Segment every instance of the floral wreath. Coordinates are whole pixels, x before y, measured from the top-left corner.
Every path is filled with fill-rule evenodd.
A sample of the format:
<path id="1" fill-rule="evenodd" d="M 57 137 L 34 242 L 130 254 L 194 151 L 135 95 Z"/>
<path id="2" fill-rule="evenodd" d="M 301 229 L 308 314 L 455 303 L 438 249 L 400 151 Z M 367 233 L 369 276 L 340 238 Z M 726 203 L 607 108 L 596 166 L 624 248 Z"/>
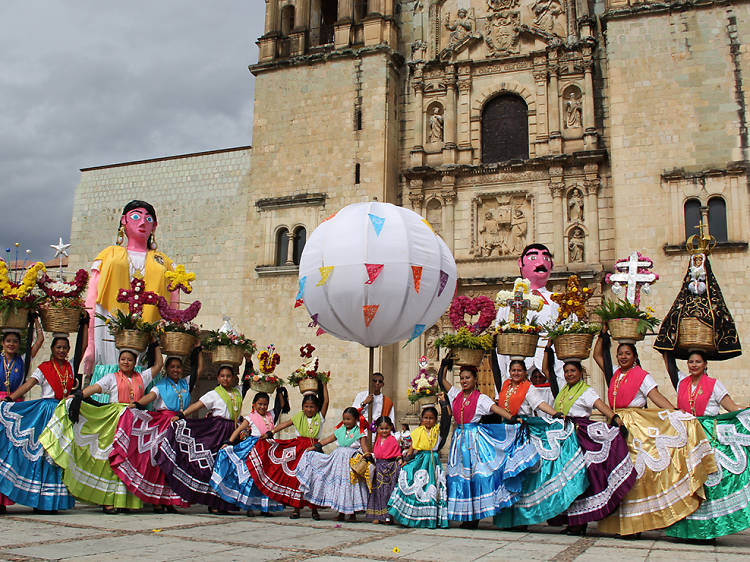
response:
<path id="1" fill-rule="evenodd" d="M 76 274 L 72 282 L 67 282 L 60 280 L 55 280 L 49 277 L 45 271 L 41 274 L 37 282 L 40 289 L 50 298 L 76 298 L 80 296 L 87 284 L 89 277 L 88 272 L 84 269 L 79 269 Z"/>
<path id="2" fill-rule="evenodd" d="M 494 303 L 489 297 L 481 295 L 474 298 L 466 296 L 456 296 L 451 304 L 449 311 L 449 318 L 454 329 L 458 331 L 462 328 L 467 328 L 474 336 L 478 335 L 487 329 L 495 318 L 496 314 Z M 479 319 L 470 327 L 464 318 L 465 314 L 473 316 L 479 313 Z"/>

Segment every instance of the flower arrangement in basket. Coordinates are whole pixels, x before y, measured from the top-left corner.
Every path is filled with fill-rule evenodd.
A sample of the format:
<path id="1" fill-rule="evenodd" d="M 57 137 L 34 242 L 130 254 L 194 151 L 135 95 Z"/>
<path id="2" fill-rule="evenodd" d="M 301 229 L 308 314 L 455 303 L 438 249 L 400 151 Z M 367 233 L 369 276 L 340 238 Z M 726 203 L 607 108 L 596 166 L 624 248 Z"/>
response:
<path id="1" fill-rule="evenodd" d="M 419 402 L 424 403 L 430 402 L 434 403 L 437 401 L 436 396 L 438 392 L 438 386 L 436 376 L 428 372 L 425 368 L 421 368 L 417 376 L 412 379 L 407 390 L 407 397 L 411 403 Z"/>
<path id="2" fill-rule="evenodd" d="M 502 290 L 497 293 L 495 302 L 500 306 L 510 308 L 507 320 L 497 322 L 494 332 L 497 338 L 497 353 L 503 355 L 507 355 L 514 359 L 520 359 L 535 355 L 538 338 L 544 328 L 537 323 L 535 315 L 527 319 L 527 311 L 540 312 L 545 302 L 540 296 L 534 295 L 530 292 L 530 285 L 528 279 L 516 278 L 512 291 Z"/>
<path id="3" fill-rule="evenodd" d="M 162 320 L 159 325 L 161 336 L 161 345 L 164 353 L 168 356 L 184 357 L 191 353 L 195 345 L 196 339 L 200 333 L 200 328 L 192 322 L 197 315 L 201 308 L 201 302 L 196 300 L 185 309 L 181 311 L 179 300 L 175 308 L 171 307 L 166 299 L 160 295 L 157 302 L 157 307 Z M 167 290 L 171 292 L 181 291 L 189 295 L 192 291 L 191 282 L 195 280 L 195 273 L 185 271 L 184 265 L 178 265 L 174 271 L 166 271 L 165 276 L 168 282 Z"/>
<path id="4" fill-rule="evenodd" d="M 39 261 L 26 270 L 21 278 L 17 271 L 12 279 L 9 273 L 8 265 L 3 259 L 0 263 L 0 328 L 5 329 L 24 330 L 28 325 L 29 312 L 33 311 L 37 305 L 37 299 L 32 293 L 37 281 L 38 272 L 45 271 L 45 265 Z M 17 243 L 16 248 L 21 245 Z"/>
<path id="5" fill-rule="evenodd" d="M 238 332 L 231 325 L 229 318 L 225 317 L 222 327 L 218 330 L 208 332 L 203 342 L 203 347 L 212 352 L 212 362 L 219 365 L 229 365 L 235 367 L 239 366 L 242 362 L 243 358 L 246 353 L 251 355 L 255 353 L 256 349 L 256 345 L 253 340 Z"/>
<path id="6" fill-rule="evenodd" d="M 654 330 L 660 323 L 660 319 L 654 316 L 654 310 L 649 306 L 644 310 L 624 299 L 604 300 L 594 313 L 598 315 L 602 321 L 607 323 L 612 338 L 625 343 L 634 343 L 643 339 L 647 331 Z"/>
<path id="7" fill-rule="evenodd" d="M 78 330 L 81 317 L 86 311 L 82 295 L 88 283 L 89 275 L 85 269 L 79 269 L 71 282 L 64 281 L 61 274 L 56 281 L 49 277 L 46 272 L 42 272 L 37 281 L 38 287 L 45 295 L 40 304 L 40 314 L 42 325 L 45 331 L 56 333 L 70 333 Z"/>
<path id="8" fill-rule="evenodd" d="M 570 275 L 565 291 L 551 294 L 551 300 L 559 305 L 558 315 L 555 323 L 545 326 L 549 340 L 553 340 L 557 357 L 561 360 L 576 360 L 581 361 L 589 357 L 594 336 L 601 330 L 601 324 L 588 322 L 588 312 L 585 305 L 594 293 L 589 287 L 581 287 L 580 281 L 576 275 Z"/>
<path id="9" fill-rule="evenodd" d="M 300 356 L 304 359 L 309 359 L 309 361 L 305 362 L 290 375 L 287 380 L 293 386 L 297 386 L 302 394 L 313 393 L 317 391 L 318 386 L 318 382 L 327 383 L 330 379 L 330 371 L 318 371 L 319 361 L 316 356 L 313 361 L 312 353 L 316 348 L 308 343 L 300 348 Z"/>
<path id="10" fill-rule="evenodd" d="M 280 362 L 280 355 L 275 351 L 275 346 L 272 344 L 265 349 L 258 353 L 259 367 L 259 371 L 251 375 L 249 380 L 251 388 L 257 392 L 265 392 L 269 394 L 273 393 L 282 383 L 281 378 L 272 374 Z"/>
<path id="11" fill-rule="evenodd" d="M 119 349 L 129 349 L 138 352 L 144 352 L 152 336 L 159 332 L 159 322 L 146 322 L 142 317 L 143 306 L 147 304 L 156 305 L 158 298 L 156 293 L 145 290 L 145 281 L 135 277 L 131 282 L 131 289 L 120 289 L 116 298 L 117 302 L 128 303 L 128 310 L 127 314 L 118 309 L 112 316 L 97 314 L 96 317 L 104 321 L 115 340 L 115 346 Z"/>
<path id="12" fill-rule="evenodd" d="M 455 363 L 459 365 L 472 365 L 476 367 L 480 365 L 486 351 L 490 350 L 492 346 L 492 336 L 486 332 L 494 319 L 496 312 L 494 304 L 489 297 L 481 296 L 471 298 L 467 296 L 456 296 L 452 301 L 449 311 L 449 319 L 456 333 L 452 334 L 444 334 L 435 341 L 435 346 L 449 348 L 454 358 Z M 467 322 L 466 315 L 472 318 L 478 315 L 477 320 L 470 324 L 471 320 Z"/>

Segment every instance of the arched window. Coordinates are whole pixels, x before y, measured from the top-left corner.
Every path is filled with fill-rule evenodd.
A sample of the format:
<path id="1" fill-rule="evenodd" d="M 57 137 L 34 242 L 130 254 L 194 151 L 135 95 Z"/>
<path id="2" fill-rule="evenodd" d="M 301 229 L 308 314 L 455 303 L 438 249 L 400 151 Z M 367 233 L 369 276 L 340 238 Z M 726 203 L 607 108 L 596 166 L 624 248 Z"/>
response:
<path id="1" fill-rule="evenodd" d="M 726 212 L 726 204 L 722 197 L 711 197 L 708 202 L 708 221 L 710 234 L 716 238 L 717 242 L 724 242 L 728 241 L 728 236 Z"/>
<path id="2" fill-rule="evenodd" d="M 691 236 L 698 233 L 697 227 L 701 221 L 701 204 L 699 200 L 693 198 L 686 201 L 684 205 L 685 239 L 686 240 Z"/>
<path id="3" fill-rule="evenodd" d="M 275 265 L 280 266 L 286 264 L 288 258 L 289 234 L 288 230 L 285 228 L 280 228 L 276 235 L 276 250 Z"/>
<path id="4" fill-rule="evenodd" d="M 281 32 L 283 36 L 288 36 L 294 28 L 295 11 L 295 7 L 292 5 L 287 5 L 282 8 L 281 15 Z"/>
<path id="5" fill-rule="evenodd" d="M 293 262 L 295 265 L 299 265 L 301 257 L 306 241 L 306 229 L 303 227 L 298 227 L 294 230 L 293 249 Z"/>
<path id="6" fill-rule="evenodd" d="M 490 100 L 483 109 L 481 130 L 482 140 L 482 163 L 488 163 L 501 162 L 514 159 L 529 159 L 528 108 L 525 102 L 521 97 L 511 94 L 502 94 Z"/>

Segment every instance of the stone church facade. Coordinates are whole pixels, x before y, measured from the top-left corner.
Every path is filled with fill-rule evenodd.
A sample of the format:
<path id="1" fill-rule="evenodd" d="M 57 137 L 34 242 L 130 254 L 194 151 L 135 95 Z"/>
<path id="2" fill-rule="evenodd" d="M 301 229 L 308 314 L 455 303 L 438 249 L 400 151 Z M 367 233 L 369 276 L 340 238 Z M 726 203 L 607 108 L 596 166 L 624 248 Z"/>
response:
<path id="1" fill-rule="evenodd" d="M 746 77 L 750 71 L 750 55 L 742 42 L 750 30 L 749 3 L 545 0 L 266 0 L 265 34 L 258 39 L 259 61 L 249 68 L 255 77 L 253 146 L 82 170 L 74 208 L 71 265 L 87 265 L 102 245 L 101 232 L 115 233 L 119 209 L 130 198 L 146 199 L 157 207 L 159 247 L 198 275 L 194 295 L 205 303 L 200 319 L 205 328 L 217 327 L 225 314 L 262 346 L 273 343 L 281 352 L 283 374 L 297 367 L 297 349 L 309 340 L 317 347 L 323 367 L 332 370 L 332 416 L 337 414 L 367 382 L 367 353 L 363 347 L 316 334 L 302 308 L 293 309 L 297 268 L 306 237 L 325 218 L 349 203 L 376 199 L 406 206 L 425 216 L 453 251 L 459 269 L 459 294 L 492 296 L 518 276 L 517 256 L 528 242 L 543 242 L 554 251 L 553 287 L 561 287 L 573 271 L 602 298 L 604 275 L 617 259 L 637 249 L 651 257 L 661 278 L 645 301 L 663 316 L 675 296 L 687 266 L 684 242 L 704 212 L 719 243 L 711 261 L 743 339 L 750 342 L 747 241 L 750 237 L 747 165 Z M 406 347 L 392 346 L 378 351 L 375 366 L 386 374 L 386 393 L 393 397 L 399 414 L 407 413 L 406 387 L 424 353 L 436 369 L 439 359 L 431 343 L 446 325 L 443 321 Z M 742 404 L 750 398 L 742 380 L 741 358 L 711 368 Z M 674 395 L 649 337 L 640 347 L 642 361 L 669 397 Z M 590 379 L 602 391 L 601 374 L 589 366 Z M 483 388 L 492 394 L 486 371 Z"/>

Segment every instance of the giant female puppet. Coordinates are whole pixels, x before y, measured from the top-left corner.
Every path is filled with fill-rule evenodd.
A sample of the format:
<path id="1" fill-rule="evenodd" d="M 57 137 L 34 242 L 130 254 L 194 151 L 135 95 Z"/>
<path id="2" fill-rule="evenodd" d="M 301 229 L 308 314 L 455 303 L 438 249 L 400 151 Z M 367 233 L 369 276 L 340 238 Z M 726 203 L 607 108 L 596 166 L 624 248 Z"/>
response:
<path id="1" fill-rule="evenodd" d="M 113 340 L 103 320 L 94 314 L 105 317 L 110 316 L 118 310 L 128 313 L 128 304 L 117 302 L 116 298 L 120 289 L 129 289 L 131 280 L 137 277 L 145 280 L 145 290 L 166 298 L 168 283 L 164 273 L 174 268 L 171 259 L 158 250 L 154 235 L 157 225 L 157 219 L 154 207 L 145 201 L 133 200 L 124 207 L 115 244 L 104 249 L 96 257 L 92 265 L 86 301 L 92 320 L 89 325 L 88 345 L 83 358 L 83 366 L 85 374 L 92 374 L 91 383 L 95 383 L 106 374 L 118 372 L 118 356 Z M 160 316 L 156 305 L 144 305 L 142 316 L 145 321 L 151 322 L 158 321 Z M 100 396 L 96 396 L 101 401 L 107 401 Z"/>

